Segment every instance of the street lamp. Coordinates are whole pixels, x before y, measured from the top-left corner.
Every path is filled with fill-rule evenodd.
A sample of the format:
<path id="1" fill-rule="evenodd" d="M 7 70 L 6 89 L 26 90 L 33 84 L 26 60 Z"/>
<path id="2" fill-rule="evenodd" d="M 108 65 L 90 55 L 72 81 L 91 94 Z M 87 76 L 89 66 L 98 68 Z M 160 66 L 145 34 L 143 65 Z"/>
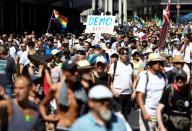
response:
<path id="1" fill-rule="evenodd" d="M 124 18 L 123 9 L 123 1 L 121 1 L 121 8 L 122 6 L 121 11 L 121 29 L 123 29 L 123 22 Z"/>
<path id="2" fill-rule="evenodd" d="M 177 0 L 177 7 L 176 5 L 177 11 L 177 19 L 179 19 L 180 15 L 180 3 L 179 5 L 180 1 L 181 0 Z"/>

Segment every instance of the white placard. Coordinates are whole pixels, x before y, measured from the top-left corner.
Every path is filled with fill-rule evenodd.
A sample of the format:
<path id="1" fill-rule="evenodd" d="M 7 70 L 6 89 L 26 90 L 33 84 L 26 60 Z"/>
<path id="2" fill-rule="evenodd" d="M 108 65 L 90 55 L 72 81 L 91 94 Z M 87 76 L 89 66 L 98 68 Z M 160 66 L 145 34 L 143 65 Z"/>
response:
<path id="1" fill-rule="evenodd" d="M 94 15 L 90 15 L 87 20 L 85 33 L 94 33 L 98 34 L 101 33 L 105 33 L 112 34 L 114 29 L 115 23 L 115 21 L 116 17 L 114 16 L 106 16 Z"/>

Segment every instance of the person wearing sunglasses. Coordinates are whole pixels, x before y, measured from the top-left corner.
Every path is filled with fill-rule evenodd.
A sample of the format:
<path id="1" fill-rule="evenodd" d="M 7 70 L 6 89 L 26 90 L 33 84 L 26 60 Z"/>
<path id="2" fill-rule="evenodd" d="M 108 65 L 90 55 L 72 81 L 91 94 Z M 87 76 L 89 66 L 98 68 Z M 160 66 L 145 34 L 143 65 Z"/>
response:
<path id="1" fill-rule="evenodd" d="M 160 56 L 156 53 L 151 53 L 150 55 L 149 53 L 148 64 L 148 70 L 144 72 L 141 72 L 139 76 L 138 81 L 136 85 L 137 98 L 137 102 L 141 110 L 139 121 L 139 126 L 141 131 L 151 131 L 157 129 L 157 120 L 156 109 L 162 94 L 163 90 L 166 85 L 166 77 L 161 71 L 161 64 L 163 61 L 162 57 Z"/>
<path id="2" fill-rule="evenodd" d="M 132 85 L 133 83 L 133 66 L 130 62 L 128 58 L 128 50 L 125 48 L 121 48 L 119 51 L 119 60 L 116 62 L 115 62 L 110 66 L 109 73 L 111 77 L 110 83 L 110 87 L 112 91 L 114 96 L 113 107 L 114 111 L 121 112 L 125 118 L 127 120 L 130 113 L 132 104 L 131 104 L 133 99 L 135 98 L 135 90 Z"/>
<path id="3" fill-rule="evenodd" d="M 191 119 L 190 116 L 191 116 L 192 98 L 191 89 L 187 83 L 187 75 L 184 70 L 178 70 L 175 72 L 174 83 L 167 86 L 163 92 L 163 94 L 160 100 L 157 110 L 157 118 L 160 129 L 160 131 L 189 131 L 190 129 L 190 123 Z"/>
<path id="4" fill-rule="evenodd" d="M 190 71 L 189 67 L 184 63 L 186 63 L 182 55 L 175 55 L 172 60 L 172 65 L 173 65 L 171 70 L 167 71 L 166 74 L 168 79 L 168 83 L 171 84 L 174 82 L 175 72 L 176 71 L 182 69 L 187 73 L 187 82 L 189 82 L 190 78 Z"/>

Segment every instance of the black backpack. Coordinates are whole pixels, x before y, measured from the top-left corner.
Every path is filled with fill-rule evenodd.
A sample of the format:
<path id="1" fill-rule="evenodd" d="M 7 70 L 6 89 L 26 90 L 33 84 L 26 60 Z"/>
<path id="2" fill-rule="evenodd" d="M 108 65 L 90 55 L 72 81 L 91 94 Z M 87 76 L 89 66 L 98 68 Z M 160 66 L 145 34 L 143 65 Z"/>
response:
<path id="1" fill-rule="evenodd" d="M 114 61 L 114 66 L 113 75 L 111 79 L 112 84 L 114 82 L 114 78 L 116 73 L 117 64 L 117 60 L 115 63 Z M 130 62 L 130 61 L 126 64 L 129 65 L 130 64 L 133 70 L 133 63 Z"/>

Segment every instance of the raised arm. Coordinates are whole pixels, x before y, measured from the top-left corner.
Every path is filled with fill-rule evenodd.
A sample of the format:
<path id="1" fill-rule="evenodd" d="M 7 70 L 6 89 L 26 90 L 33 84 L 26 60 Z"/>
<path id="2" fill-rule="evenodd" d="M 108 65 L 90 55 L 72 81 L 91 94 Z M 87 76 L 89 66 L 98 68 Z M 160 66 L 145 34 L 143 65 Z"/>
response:
<path id="1" fill-rule="evenodd" d="M 53 115 L 49 115 L 46 111 L 46 107 L 54 97 L 55 95 L 58 84 L 53 84 L 55 85 L 52 85 L 49 92 L 48 91 L 48 95 L 45 96 L 45 97 L 40 104 L 39 107 L 40 112 L 42 116 L 45 121 L 53 122 L 57 122 L 59 120 L 58 117 L 59 116 Z"/>

